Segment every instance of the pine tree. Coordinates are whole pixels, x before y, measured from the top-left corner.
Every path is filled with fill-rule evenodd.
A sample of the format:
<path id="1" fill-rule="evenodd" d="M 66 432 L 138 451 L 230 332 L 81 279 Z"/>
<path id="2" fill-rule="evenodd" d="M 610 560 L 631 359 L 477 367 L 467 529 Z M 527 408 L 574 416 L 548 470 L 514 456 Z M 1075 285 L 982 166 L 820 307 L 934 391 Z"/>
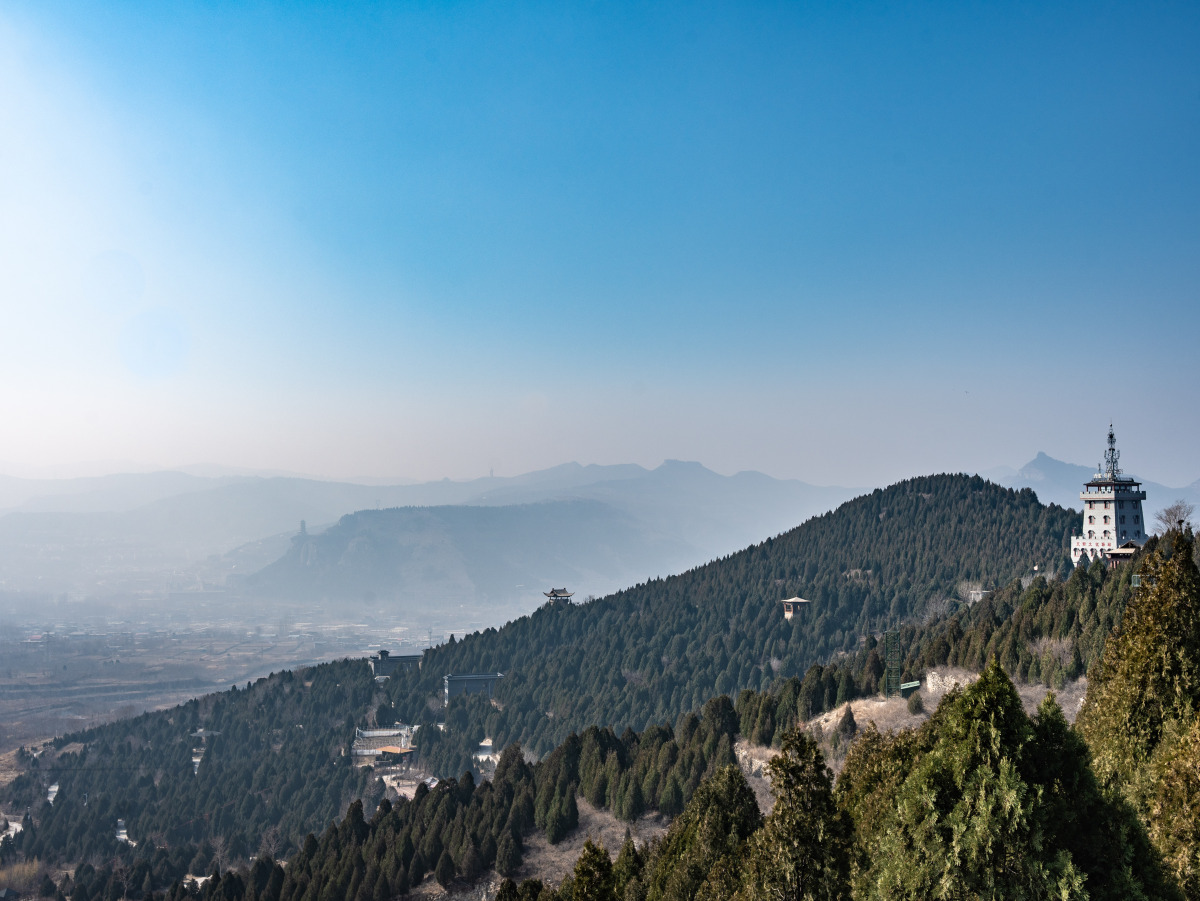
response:
<path id="1" fill-rule="evenodd" d="M 1173 532 L 1165 536 L 1141 564 L 1142 587 L 1136 590 L 1118 631 L 1108 640 L 1099 665 L 1089 674 L 1088 693 L 1076 723 L 1094 750 L 1096 769 L 1102 779 L 1118 779 L 1128 786 L 1132 798 L 1143 800 L 1150 788 L 1142 783 L 1149 774 L 1146 766 L 1170 720 L 1180 719 L 1190 723 L 1200 712 L 1200 573 L 1193 558 L 1191 536 Z"/>
<path id="2" fill-rule="evenodd" d="M 785 734 L 781 743 L 781 753 L 767 763 L 775 804 L 763 827 L 750 840 L 748 861 L 738 898 L 742 901 L 785 899 L 811 901 L 842 898 L 848 894 L 850 822 L 837 808 L 832 793 L 832 777 L 815 742 L 795 726 Z"/>
<path id="3" fill-rule="evenodd" d="M 1016 691 L 995 659 L 976 682 L 960 692 L 951 692 L 923 726 L 890 738 L 868 728 L 848 756 L 837 796 L 857 822 L 855 896 L 867 899 L 969 898 L 1022 899 L 1035 897 L 1117 899 L 1174 897 L 1143 829 L 1126 803 L 1106 796 L 1091 769 L 1087 747 L 1070 728 L 1051 697 L 1032 720 L 1025 714 Z"/>
<path id="4" fill-rule="evenodd" d="M 613 867 L 610 857 L 602 844 L 598 845 L 588 838 L 573 870 L 573 901 L 616 901 Z"/>
<path id="5" fill-rule="evenodd" d="M 624 897 L 625 889 L 629 882 L 640 877 L 643 867 L 643 859 L 627 828 L 625 838 L 613 868 L 614 887 L 618 897 Z"/>
<path id="6" fill-rule="evenodd" d="M 925 898 L 948 892 L 957 897 L 1018 898 L 1023 892 L 1038 897 L 1082 899 L 1084 878 L 1067 856 L 1045 848 L 1036 809 L 1039 794 L 1022 780 L 1018 766 L 1022 749 L 1032 735 L 1018 695 L 995 660 L 979 678 L 941 712 L 938 741 L 908 776 L 897 797 L 898 815 L 883 839 L 869 888 L 871 898 Z"/>
<path id="7" fill-rule="evenodd" d="M 660 791 L 657 807 L 664 816 L 675 817 L 683 810 L 683 794 L 679 779 L 673 771 L 667 777 Z"/>
<path id="8" fill-rule="evenodd" d="M 516 843 L 513 839 L 511 834 L 506 830 L 501 835 L 497 845 L 495 864 L 496 871 L 503 876 L 511 876 L 521 864 L 521 855 Z"/>
<path id="9" fill-rule="evenodd" d="M 726 766 L 702 782 L 680 816 L 675 819 L 651 860 L 647 862 L 644 882 L 648 901 L 688 901 L 695 897 L 713 897 L 703 889 L 710 875 L 723 873 L 718 865 L 722 860 L 740 857 L 744 841 L 760 826 L 761 816 L 756 801 L 740 769 L 735 766 Z"/>
<path id="10" fill-rule="evenodd" d="M 435 879 L 443 888 L 447 888 L 453 880 L 455 875 L 455 868 L 453 860 L 448 850 L 443 850 L 437 862 L 435 869 Z"/>
<path id="11" fill-rule="evenodd" d="M 1141 586 L 1126 608 L 1121 626 L 1108 640 L 1102 658 L 1089 677 L 1089 690 L 1076 724 L 1094 751 L 1097 772 L 1126 796 L 1148 823 L 1150 835 L 1170 872 L 1188 898 L 1200 898 L 1200 730 L 1200 571 L 1197 567 L 1195 541 L 1191 532 L 1168 531 L 1141 564 Z"/>
<path id="12" fill-rule="evenodd" d="M 852 706 L 847 704 L 843 715 L 840 719 L 837 726 L 837 733 L 843 742 L 849 742 L 856 735 L 858 728 L 853 712 Z"/>
<path id="13" fill-rule="evenodd" d="M 519 887 L 520 897 L 521 901 L 539 901 L 548 890 L 543 884 L 540 879 L 530 878 L 522 881 Z M 553 893 L 551 890 L 550 895 L 552 900 Z"/>
<path id="14" fill-rule="evenodd" d="M 1151 837 L 1164 858 L 1164 862 L 1177 879 L 1187 899 L 1200 899 L 1200 720 L 1194 720 L 1190 729 L 1182 734 L 1176 734 L 1178 727 L 1173 727 L 1161 743 L 1154 760 L 1155 788 L 1148 801 Z"/>

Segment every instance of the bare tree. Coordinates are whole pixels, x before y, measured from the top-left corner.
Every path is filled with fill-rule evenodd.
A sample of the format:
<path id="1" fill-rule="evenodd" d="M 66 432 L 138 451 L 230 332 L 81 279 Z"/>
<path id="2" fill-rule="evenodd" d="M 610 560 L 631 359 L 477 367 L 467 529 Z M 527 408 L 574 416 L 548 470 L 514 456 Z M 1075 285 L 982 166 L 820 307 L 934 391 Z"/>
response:
<path id="1" fill-rule="evenodd" d="M 225 836 L 217 834 L 210 837 L 209 843 L 213 851 L 212 858 L 213 863 L 216 867 L 223 874 L 227 868 L 229 862 L 228 853 L 228 842 Z"/>
<path id="2" fill-rule="evenodd" d="M 1160 535 L 1180 527 L 1181 521 L 1184 528 L 1193 528 L 1192 518 L 1195 509 L 1194 505 L 1182 499 L 1179 499 L 1157 513 L 1155 519 L 1156 529 Z"/>
<path id="3" fill-rule="evenodd" d="M 265 830 L 262 836 L 259 849 L 259 856 L 265 856 L 274 859 L 277 857 L 282 846 L 282 836 L 278 825 L 272 825 Z"/>

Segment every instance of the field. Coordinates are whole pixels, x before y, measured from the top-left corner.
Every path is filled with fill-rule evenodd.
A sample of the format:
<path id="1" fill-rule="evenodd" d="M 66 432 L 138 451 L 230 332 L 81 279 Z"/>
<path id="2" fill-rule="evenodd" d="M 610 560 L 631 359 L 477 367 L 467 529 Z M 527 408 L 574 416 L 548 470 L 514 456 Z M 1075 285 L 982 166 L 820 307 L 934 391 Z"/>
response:
<path id="1" fill-rule="evenodd" d="M 377 631 L 364 626 L 325 627 L 302 623 L 273 630 L 224 626 L 185 626 L 178 629 L 156 628 L 130 622 L 106 631 L 84 629 L 64 630 L 0 639 L 0 755 L 18 747 L 146 711 L 171 706 L 207 693 L 227 689 L 278 671 L 344 657 L 364 657 L 383 646 L 397 652 L 403 648 L 401 636 Z M 0 756 L 0 779 L 4 777 L 6 757 Z"/>

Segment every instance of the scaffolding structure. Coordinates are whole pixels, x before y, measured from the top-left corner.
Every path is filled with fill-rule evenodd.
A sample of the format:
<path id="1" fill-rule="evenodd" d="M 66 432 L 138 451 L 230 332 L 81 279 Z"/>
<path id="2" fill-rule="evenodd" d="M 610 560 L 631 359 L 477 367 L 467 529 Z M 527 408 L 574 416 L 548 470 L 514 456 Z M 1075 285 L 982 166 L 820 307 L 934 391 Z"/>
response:
<path id="1" fill-rule="evenodd" d="M 884 686 L 884 698 L 900 697 L 901 693 L 901 668 L 900 635 L 898 630 L 890 630 L 883 633 L 885 671 Z"/>

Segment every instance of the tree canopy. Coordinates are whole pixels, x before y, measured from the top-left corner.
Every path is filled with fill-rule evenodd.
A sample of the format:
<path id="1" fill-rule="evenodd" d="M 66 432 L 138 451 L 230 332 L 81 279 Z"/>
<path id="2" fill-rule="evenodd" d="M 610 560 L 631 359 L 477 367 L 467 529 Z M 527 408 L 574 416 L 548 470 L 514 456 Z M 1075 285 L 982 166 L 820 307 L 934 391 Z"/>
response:
<path id="1" fill-rule="evenodd" d="M 1096 768 L 1101 777 L 1133 803 L 1149 824 L 1152 838 L 1189 898 L 1200 898 L 1200 572 L 1196 564 L 1196 543 L 1190 532 L 1169 531 L 1140 564 L 1140 585 L 1126 609 L 1124 618 L 1090 677 L 1088 693 L 1076 724 L 1095 752 Z"/>
<path id="2" fill-rule="evenodd" d="M 839 799 L 856 824 L 854 895 L 861 898 L 1156 898 L 1170 896 L 1143 829 L 1127 805 L 1104 794 L 1091 769 L 1088 752 L 1051 697 L 1031 720 L 1023 711 L 1020 699 L 1003 669 L 994 661 L 974 684 L 948 696 L 920 730 L 889 737 L 872 732 L 852 748 L 838 785 Z"/>

